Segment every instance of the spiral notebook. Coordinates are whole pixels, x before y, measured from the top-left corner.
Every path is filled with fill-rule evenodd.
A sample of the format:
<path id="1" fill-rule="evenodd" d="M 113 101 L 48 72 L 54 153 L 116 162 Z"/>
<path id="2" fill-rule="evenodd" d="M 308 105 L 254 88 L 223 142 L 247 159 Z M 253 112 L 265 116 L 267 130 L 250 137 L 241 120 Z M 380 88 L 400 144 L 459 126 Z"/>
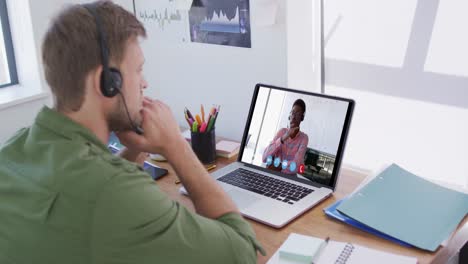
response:
<path id="1" fill-rule="evenodd" d="M 354 244 L 334 241 L 331 241 L 324 250 L 318 259 L 318 263 L 353 264 L 371 263 L 388 264 L 416 264 L 417 260 L 416 258 L 398 255 L 377 250 L 372 249 L 362 246 Z"/>
<path id="2" fill-rule="evenodd" d="M 307 256 L 312 255 L 316 256 L 316 264 L 362 264 L 368 263 L 391 264 L 416 264 L 418 259 L 411 257 L 403 256 L 372 249 L 362 246 L 354 244 L 335 241 L 330 240 L 321 252 L 303 252 L 303 254 Z M 270 264 L 311 264 L 307 261 L 302 261 L 297 258 L 295 259 L 280 257 L 280 252 L 282 252 L 294 244 L 300 245 L 307 241 L 300 238 L 305 236 L 292 236 L 290 235 L 280 248 L 274 254 L 267 263 Z M 282 246 L 288 244 L 287 248 Z M 293 253 L 298 254 L 297 250 Z M 321 239 L 310 237 L 316 239 L 321 240 Z M 295 241 L 291 241 L 292 238 Z"/>

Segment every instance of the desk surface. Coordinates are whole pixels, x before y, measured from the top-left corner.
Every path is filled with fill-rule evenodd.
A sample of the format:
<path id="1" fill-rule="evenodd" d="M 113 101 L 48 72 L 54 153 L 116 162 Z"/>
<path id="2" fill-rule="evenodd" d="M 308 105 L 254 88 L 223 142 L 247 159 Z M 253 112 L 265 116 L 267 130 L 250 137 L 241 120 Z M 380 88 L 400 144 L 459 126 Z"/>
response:
<path id="1" fill-rule="evenodd" d="M 277 229 L 249 220 L 255 231 L 259 241 L 264 247 L 267 252 L 267 256 L 263 256 L 259 255 L 258 263 L 265 263 L 281 245 L 291 232 L 309 235 L 324 238 L 328 236 L 333 240 L 356 243 L 367 247 L 401 255 L 416 257 L 419 264 L 434 263 L 432 264 L 446 263 L 448 258 L 456 252 L 468 239 L 468 216 L 463 220 L 454 236 L 449 242 L 447 247 L 440 248 L 433 253 L 413 248 L 407 248 L 374 236 L 367 233 L 326 217 L 322 209 L 330 205 L 353 191 L 366 176 L 349 170 L 342 170 L 338 179 L 338 184 L 336 192 L 330 197 L 295 220 L 281 229 Z M 170 197 L 193 211 L 194 209 L 192 202 L 189 198 L 180 194 L 178 190 L 181 185 L 174 182 L 178 178 L 171 166 L 166 162 L 157 162 L 158 165 L 169 170 L 168 175 L 158 180 L 157 183 L 164 192 Z M 217 169 L 221 168 L 235 161 L 236 157 L 230 159 L 218 158 L 217 163 Z"/>

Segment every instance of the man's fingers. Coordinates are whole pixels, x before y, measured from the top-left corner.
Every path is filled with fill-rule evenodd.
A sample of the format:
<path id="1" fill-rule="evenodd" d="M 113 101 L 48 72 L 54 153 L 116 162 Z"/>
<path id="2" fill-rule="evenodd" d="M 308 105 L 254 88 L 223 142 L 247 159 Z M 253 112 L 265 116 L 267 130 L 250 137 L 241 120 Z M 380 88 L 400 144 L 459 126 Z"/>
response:
<path id="1" fill-rule="evenodd" d="M 122 132 L 116 133 L 117 137 L 122 141 L 127 142 L 134 146 L 126 146 L 131 148 L 131 147 L 135 146 L 135 147 L 139 148 L 143 148 L 144 147 L 146 143 L 146 139 L 132 131 L 124 131 L 126 132 Z"/>
<path id="2" fill-rule="evenodd" d="M 143 106 L 151 109 L 155 109 L 155 106 L 154 101 L 152 101 L 144 100 L 143 102 Z"/>
<path id="3" fill-rule="evenodd" d="M 145 152 L 141 153 L 140 153 L 136 159 L 136 163 L 142 165 L 143 165 L 144 161 L 148 158 L 149 154 L 147 153 L 143 153 Z"/>
<path id="4" fill-rule="evenodd" d="M 159 100 L 155 100 L 154 102 L 158 105 L 164 108 L 167 108 L 167 105 L 163 102 Z"/>

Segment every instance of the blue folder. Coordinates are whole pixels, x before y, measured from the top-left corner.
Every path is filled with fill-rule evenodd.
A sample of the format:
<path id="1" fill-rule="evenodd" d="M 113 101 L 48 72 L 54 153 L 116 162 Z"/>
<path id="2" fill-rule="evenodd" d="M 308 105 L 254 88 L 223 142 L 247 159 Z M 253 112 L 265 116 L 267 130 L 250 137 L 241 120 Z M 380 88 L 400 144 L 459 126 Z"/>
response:
<path id="1" fill-rule="evenodd" d="M 339 212 L 365 225 L 419 248 L 435 252 L 442 242 L 449 237 L 468 212 L 468 194 L 449 189 L 436 184 L 411 173 L 393 163 L 357 192 L 350 196 L 336 208 Z"/>
<path id="2" fill-rule="evenodd" d="M 329 217 L 337 220 L 347 224 L 364 231 L 377 236 L 396 243 L 403 246 L 408 247 L 412 247 L 412 245 L 387 235 L 379 231 L 365 225 L 346 216 L 342 214 L 338 211 L 335 209 L 347 198 L 340 200 L 339 200 L 330 206 L 324 209 L 324 213 Z"/>

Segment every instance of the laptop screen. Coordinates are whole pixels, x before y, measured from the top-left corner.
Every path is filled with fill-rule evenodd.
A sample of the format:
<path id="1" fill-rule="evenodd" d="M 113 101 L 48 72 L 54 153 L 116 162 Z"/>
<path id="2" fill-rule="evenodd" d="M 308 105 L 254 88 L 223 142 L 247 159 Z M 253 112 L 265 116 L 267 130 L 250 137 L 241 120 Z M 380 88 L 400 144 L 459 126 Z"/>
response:
<path id="1" fill-rule="evenodd" d="M 354 104 L 352 100 L 263 85 L 257 85 L 254 95 L 247 123 L 240 155 L 240 161 L 244 163 L 254 165 L 269 171 L 273 171 L 278 175 L 306 183 L 314 183 L 334 188 L 341 161 L 342 154 L 350 122 Z"/>

